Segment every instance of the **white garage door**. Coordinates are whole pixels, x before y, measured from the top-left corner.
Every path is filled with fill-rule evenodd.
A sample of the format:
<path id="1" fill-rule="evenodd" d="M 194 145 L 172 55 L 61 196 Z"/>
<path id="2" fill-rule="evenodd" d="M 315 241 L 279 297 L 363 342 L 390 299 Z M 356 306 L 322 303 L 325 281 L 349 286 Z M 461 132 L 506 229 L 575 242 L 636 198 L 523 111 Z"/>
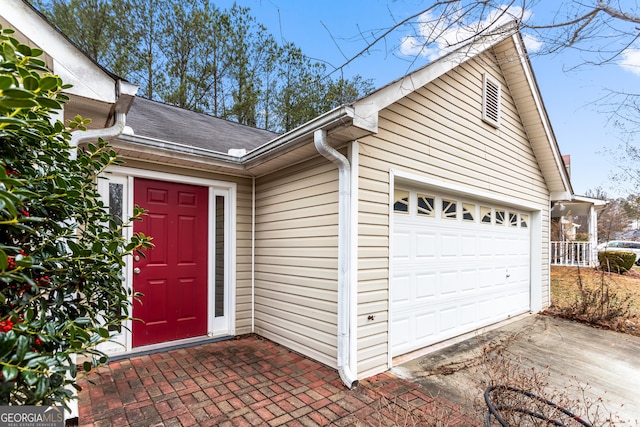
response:
<path id="1" fill-rule="evenodd" d="M 392 355 L 397 356 L 451 338 L 528 311 L 530 307 L 530 215 L 524 211 L 432 192 L 396 189 L 393 219 L 392 277 L 390 285 Z"/>

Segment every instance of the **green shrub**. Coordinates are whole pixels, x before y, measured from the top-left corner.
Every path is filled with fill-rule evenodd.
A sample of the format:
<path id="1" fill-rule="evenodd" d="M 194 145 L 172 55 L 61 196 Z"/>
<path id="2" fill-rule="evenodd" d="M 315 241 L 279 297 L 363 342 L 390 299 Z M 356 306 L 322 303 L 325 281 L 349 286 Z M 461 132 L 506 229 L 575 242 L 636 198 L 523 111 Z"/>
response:
<path id="1" fill-rule="evenodd" d="M 41 50 L 28 47 L 10 36 L 12 30 L 0 28 L 0 405 L 39 405 L 66 404 L 73 396 L 68 386 L 76 386 L 76 367 L 74 355 L 94 356 L 101 362 L 107 361 L 105 355 L 95 350 L 96 345 L 109 339 L 110 331 L 119 329 L 128 316 L 131 294 L 122 284 L 124 257 L 150 246 L 149 238 L 136 234 L 129 242 L 123 238 L 122 227 L 130 226 L 130 220 L 121 225 L 109 216 L 97 192 L 96 179 L 108 166 L 118 162 L 114 151 L 102 140 L 71 156 L 70 131 L 83 129 L 87 121 L 79 117 L 67 125 L 51 119 L 68 99 L 62 92 L 67 88 L 60 79 L 45 68 Z M 83 367 L 86 372 L 93 367 L 88 360 Z M 136 209 L 133 218 L 139 218 L 143 211 Z"/>
<path id="2" fill-rule="evenodd" d="M 622 274 L 631 269 L 636 261 L 636 254 L 632 252 L 616 251 L 600 251 L 598 255 L 600 266 L 606 271 Z"/>

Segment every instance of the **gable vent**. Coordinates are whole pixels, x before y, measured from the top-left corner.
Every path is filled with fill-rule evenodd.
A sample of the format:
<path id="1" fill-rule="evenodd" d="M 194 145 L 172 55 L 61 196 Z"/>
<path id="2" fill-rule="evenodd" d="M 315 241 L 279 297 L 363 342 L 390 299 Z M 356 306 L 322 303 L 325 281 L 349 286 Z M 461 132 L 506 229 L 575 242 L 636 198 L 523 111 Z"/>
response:
<path id="1" fill-rule="evenodd" d="M 489 76 L 488 74 L 484 74 L 483 83 L 483 104 L 482 119 L 493 126 L 498 128 L 500 125 L 500 112 L 501 88 L 500 84 Z"/>

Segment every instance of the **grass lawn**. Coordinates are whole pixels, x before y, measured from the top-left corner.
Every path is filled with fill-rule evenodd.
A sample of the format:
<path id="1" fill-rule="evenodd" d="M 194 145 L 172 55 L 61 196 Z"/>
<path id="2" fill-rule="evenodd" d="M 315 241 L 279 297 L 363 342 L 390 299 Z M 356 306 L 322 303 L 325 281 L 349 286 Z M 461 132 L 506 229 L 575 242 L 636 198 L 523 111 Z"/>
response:
<path id="1" fill-rule="evenodd" d="M 563 267 L 551 266 L 551 302 L 550 313 L 585 321 L 623 332 L 640 336 L 640 269 L 636 268 L 624 274 L 604 273 L 592 268 Z M 602 320 L 591 321 L 592 315 L 576 313 L 579 299 L 586 294 L 580 291 L 578 284 L 579 275 L 586 290 L 600 293 L 592 295 L 590 306 L 593 310 L 601 304 L 606 308 L 614 310 L 618 308 L 625 312 L 625 316 Z"/>

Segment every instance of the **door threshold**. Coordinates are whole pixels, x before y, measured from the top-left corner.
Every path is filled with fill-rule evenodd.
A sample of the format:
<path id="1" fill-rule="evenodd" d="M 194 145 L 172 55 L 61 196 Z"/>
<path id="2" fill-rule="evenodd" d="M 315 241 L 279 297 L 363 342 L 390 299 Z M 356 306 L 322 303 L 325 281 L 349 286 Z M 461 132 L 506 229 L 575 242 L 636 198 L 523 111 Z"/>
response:
<path id="1" fill-rule="evenodd" d="M 140 349 L 133 349 L 129 352 L 108 356 L 108 360 L 107 363 L 139 356 L 171 351 L 178 349 L 186 348 L 228 340 L 235 338 L 233 335 L 223 335 L 225 336 L 210 337 L 206 336 L 201 339 L 192 339 L 182 342 L 163 344 L 157 344 L 149 346 L 146 346 Z"/>

